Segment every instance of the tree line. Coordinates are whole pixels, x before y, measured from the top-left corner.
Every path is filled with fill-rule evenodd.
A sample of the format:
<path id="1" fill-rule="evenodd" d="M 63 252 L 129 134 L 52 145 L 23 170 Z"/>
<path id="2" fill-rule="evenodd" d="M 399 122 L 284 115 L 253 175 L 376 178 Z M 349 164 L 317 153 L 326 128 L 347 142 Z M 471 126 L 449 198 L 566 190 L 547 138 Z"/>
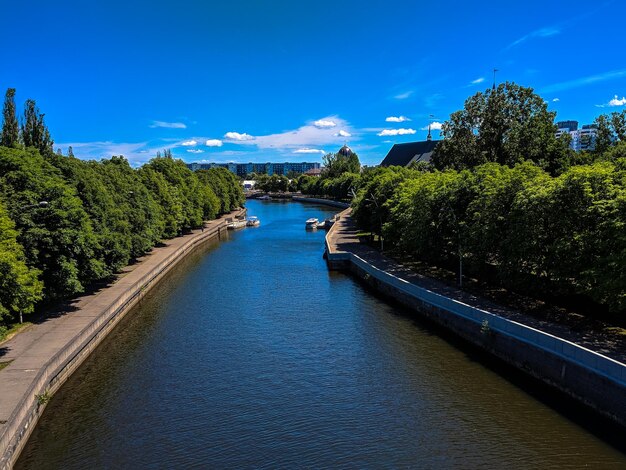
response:
<path id="1" fill-rule="evenodd" d="M 453 113 L 442 129 L 444 138 L 436 149 L 431 162 L 419 162 L 411 168 L 379 168 L 363 173 L 358 184 L 357 196 L 353 202 L 355 218 L 360 229 L 383 236 L 387 245 L 400 253 L 435 264 L 449 266 L 462 261 L 468 273 L 489 283 L 534 296 L 563 300 L 590 299 L 603 309 L 622 315 L 626 310 L 626 137 L 626 111 L 596 118 L 597 135 L 595 149 L 588 152 L 574 152 L 569 146 L 569 135 L 556 138 L 555 114 L 547 111 L 547 103 L 530 89 L 506 82 L 497 88 L 469 97 L 463 110 Z"/>
<path id="2" fill-rule="evenodd" d="M 463 109 L 452 114 L 442 127 L 443 138 L 429 162 L 417 162 L 408 167 L 369 168 L 362 171 L 345 170 L 339 174 L 326 173 L 320 178 L 302 178 L 298 180 L 299 189 L 308 194 L 352 201 L 353 215 L 360 230 L 384 237 L 386 249 L 436 265 L 453 268 L 462 260 L 466 273 L 489 283 L 530 295 L 562 301 L 592 302 L 597 311 L 609 311 L 619 315 L 626 313 L 626 111 L 599 116 L 594 122 L 597 133 L 594 151 L 576 152 L 570 149 L 570 135 L 557 136 L 554 113 L 548 111 L 546 102 L 531 89 L 509 82 L 469 97 Z"/>
<path id="3" fill-rule="evenodd" d="M 144 255 L 162 241 L 202 226 L 204 222 L 242 206 L 245 200 L 239 179 L 226 169 L 218 168 L 194 173 L 167 151 L 138 168 L 133 168 L 122 155 L 98 161 L 87 161 L 74 157 L 70 147 L 67 155 L 52 151 L 53 143 L 42 115 L 32 100 L 26 102 L 21 127 L 18 122 L 14 101 L 15 90 L 9 88 L 5 98 L 0 146 L 0 336 L 7 325 L 32 312 L 43 303 L 71 297 L 81 293 L 96 282 L 109 280 L 132 261 Z"/>

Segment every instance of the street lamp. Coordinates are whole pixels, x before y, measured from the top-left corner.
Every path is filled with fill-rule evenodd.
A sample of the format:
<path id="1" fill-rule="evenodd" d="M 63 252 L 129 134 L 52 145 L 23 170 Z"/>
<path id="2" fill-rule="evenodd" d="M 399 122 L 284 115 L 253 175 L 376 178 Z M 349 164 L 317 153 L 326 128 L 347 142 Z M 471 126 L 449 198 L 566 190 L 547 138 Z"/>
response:
<path id="1" fill-rule="evenodd" d="M 22 207 L 19 208 L 20 211 L 22 211 L 26 209 L 40 207 L 40 208 L 44 208 L 48 206 L 50 202 L 46 201 L 40 201 L 40 202 L 33 204 L 26 205 Z"/>
<path id="2" fill-rule="evenodd" d="M 377 209 L 379 220 L 380 226 L 380 230 L 379 234 L 380 242 L 381 248 L 380 246 L 381 254 L 384 250 L 383 237 L 382 231 L 383 227 L 382 216 L 380 212 L 380 207 L 376 198 L 373 193 L 370 193 L 370 198 L 372 199 L 366 199 L 366 201 L 374 203 Z"/>
<path id="3" fill-rule="evenodd" d="M 459 286 L 462 290 L 463 284 L 463 255 L 461 237 L 461 229 L 456 215 L 452 207 L 448 201 L 446 204 L 450 210 L 450 213 L 454 221 L 455 226 L 456 226 L 458 250 L 459 264 Z"/>

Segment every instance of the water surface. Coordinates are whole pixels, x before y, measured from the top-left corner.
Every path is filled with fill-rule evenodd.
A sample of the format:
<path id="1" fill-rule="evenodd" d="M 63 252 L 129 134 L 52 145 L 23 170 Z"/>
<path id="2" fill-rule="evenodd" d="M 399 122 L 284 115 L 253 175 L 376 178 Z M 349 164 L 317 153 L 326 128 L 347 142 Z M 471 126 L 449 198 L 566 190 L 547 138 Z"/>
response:
<path id="1" fill-rule="evenodd" d="M 51 400 L 16 468 L 502 468 L 626 468 L 626 456 L 576 423 L 578 410 L 563 414 L 537 399 L 533 390 L 517 386 L 518 378 L 502 378 L 497 367 L 483 365 L 473 352 L 438 334 L 406 312 L 372 295 L 347 275 L 329 272 L 322 257 L 324 232 L 305 232 L 304 221 L 311 216 L 322 218 L 334 212 L 332 208 L 294 203 L 249 201 L 249 214 L 259 216 L 263 225 L 231 234 L 228 241 L 215 243 L 185 261 L 140 303 Z"/>

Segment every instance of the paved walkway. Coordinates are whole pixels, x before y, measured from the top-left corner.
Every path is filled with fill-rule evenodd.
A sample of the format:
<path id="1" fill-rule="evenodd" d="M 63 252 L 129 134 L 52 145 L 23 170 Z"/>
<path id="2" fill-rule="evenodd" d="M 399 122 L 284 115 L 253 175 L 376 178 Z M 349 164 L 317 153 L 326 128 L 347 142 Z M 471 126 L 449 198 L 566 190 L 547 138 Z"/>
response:
<path id="1" fill-rule="evenodd" d="M 180 248 L 192 240 L 210 236 L 211 232 L 225 221 L 233 213 L 216 220 L 207 222 L 204 230 L 195 230 L 188 234 L 165 242 L 164 246 L 153 249 L 151 253 L 125 269 L 112 284 L 94 293 L 77 298 L 58 311 L 48 314 L 39 322 L 8 340 L 0 344 L 0 362 L 11 361 L 9 365 L 0 371 L 0 437 L 4 433 L 7 422 L 37 375 L 51 357 L 67 345 L 85 328 L 128 290 L 134 284 Z"/>
<path id="2" fill-rule="evenodd" d="M 545 332 L 564 339 L 626 364 L 626 349 L 623 341 L 612 339 L 610 335 L 597 331 L 575 331 L 565 325 L 542 320 L 520 312 L 502 306 L 431 278 L 419 274 L 383 255 L 378 251 L 366 244 L 360 243 L 355 225 L 351 215 L 351 208 L 341 213 L 341 217 L 327 238 L 330 252 L 351 252 L 377 268 L 416 285 L 439 294 Z"/>

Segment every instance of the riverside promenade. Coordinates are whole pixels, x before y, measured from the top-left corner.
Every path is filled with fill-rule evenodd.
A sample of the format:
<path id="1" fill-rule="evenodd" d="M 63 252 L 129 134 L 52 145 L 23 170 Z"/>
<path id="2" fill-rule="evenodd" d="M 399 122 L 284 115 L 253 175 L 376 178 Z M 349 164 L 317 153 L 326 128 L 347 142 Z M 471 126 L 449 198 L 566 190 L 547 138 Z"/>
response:
<path id="1" fill-rule="evenodd" d="M 350 209 L 345 209 L 326 237 L 326 253 L 329 267 L 346 269 L 373 288 L 412 309 L 420 316 L 436 323 L 473 344 L 549 385 L 557 388 L 626 427 L 626 352 L 622 341 L 612 340 L 599 331 L 577 331 L 565 325 L 542 320 L 502 306 L 431 278 L 416 273 L 364 243 L 360 243 Z"/>
<path id="2" fill-rule="evenodd" d="M 245 208 L 204 224 L 204 228 L 170 240 L 122 271 L 112 284 L 96 292 L 82 296 L 70 302 L 57 312 L 50 312 L 40 321 L 6 341 L 0 344 L 0 362 L 9 363 L 0 373 L 0 469 L 10 468 L 44 408 L 50 394 L 60 386 L 72 372 L 123 316 L 162 276 L 188 253 L 206 241 L 220 236 L 226 229 L 227 219 L 245 213 Z"/>

